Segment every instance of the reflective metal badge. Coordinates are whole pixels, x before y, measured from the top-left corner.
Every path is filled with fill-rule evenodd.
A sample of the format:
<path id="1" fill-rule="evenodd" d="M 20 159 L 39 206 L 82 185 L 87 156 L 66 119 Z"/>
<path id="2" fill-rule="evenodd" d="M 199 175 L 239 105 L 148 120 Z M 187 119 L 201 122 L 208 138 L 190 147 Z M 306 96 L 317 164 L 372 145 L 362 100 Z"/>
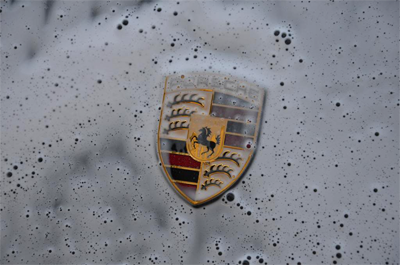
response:
<path id="1" fill-rule="evenodd" d="M 166 175 L 173 186 L 187 201 L 194 205 L 198 205 L 214 198 L 223 193 L 238 180 L 250 162 L 256 147 L 264 96 L 264 90 L 248 83 L 224 76 L 203 74 L 192 74 L 188 76 L 171 76 L 166 78 L 158 135 L 158 151 L 161 162 Z"/>

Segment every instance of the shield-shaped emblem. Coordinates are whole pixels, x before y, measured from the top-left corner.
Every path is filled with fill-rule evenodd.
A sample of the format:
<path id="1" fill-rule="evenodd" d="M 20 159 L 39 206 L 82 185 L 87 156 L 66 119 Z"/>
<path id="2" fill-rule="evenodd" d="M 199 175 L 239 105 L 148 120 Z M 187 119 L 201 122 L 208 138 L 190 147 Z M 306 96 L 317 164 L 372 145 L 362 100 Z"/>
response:
<path id="1" fill-rule="evenodd" d="M 223 144 L 225 137 L 225 133 L 227 122 L 227 120 L 222 118 L 216 118 L 206 115 L 192 114 L 190 118 L 190 124 L 188 130 L 188 134 L 189 136 L 186 141 L 187 145 L 187 149 L 190 156 L 197 161 L 202 162 L 206 162 L 213 161 L 217 159 L 221 153 L 223 149 Z"/>
<path id="2" fill-rule="evenodd" d="M 196 205 L 206 202 L 220 195 L 238 180 L 248 165 L 255 151 L 264 99 L 264 90 L 248 83 L 231 78 L 217 75 L 193 74 L 189 76 L 171 76 L 166 78 L 158 135 L 158 151 L 161 163 L 168 179 L 176 190 L 191 204 Z"/>

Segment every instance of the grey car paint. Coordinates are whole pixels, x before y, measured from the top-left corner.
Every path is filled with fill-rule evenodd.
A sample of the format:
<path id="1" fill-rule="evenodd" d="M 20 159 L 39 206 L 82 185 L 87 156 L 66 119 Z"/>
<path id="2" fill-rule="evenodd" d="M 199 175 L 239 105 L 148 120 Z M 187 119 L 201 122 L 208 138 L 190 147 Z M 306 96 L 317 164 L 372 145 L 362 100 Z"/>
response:
<path id="1" fill-rule="evenodd" d="M 170 263 L 199 264 L 284 264 L 316 264 L 327 263 L 350 264 L 398 264 L 399 260 L 399 45 L 399 1 L 177 1 L 13 1 L 1 2 L 2 77 L 1 82 L 1 264 L 117 263 L 130 264 Z M 250 167 L 236 186 L 214 202 L 194 209 L 174 192 L 161 172 L 155 146 L 163 89 L 163 76 L 188 72 L 202 72 L 230 75 L 266 88 L 266 97 L 257 153 Z"/>

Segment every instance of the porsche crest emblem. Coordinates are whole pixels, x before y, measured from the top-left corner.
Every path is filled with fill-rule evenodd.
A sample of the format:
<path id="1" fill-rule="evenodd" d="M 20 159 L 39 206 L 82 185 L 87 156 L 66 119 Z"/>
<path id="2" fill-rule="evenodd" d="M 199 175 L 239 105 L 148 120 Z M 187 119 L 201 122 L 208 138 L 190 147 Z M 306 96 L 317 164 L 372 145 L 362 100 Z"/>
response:
<path id="1" fill-rule="evenodd" d="M 161 163 L 168 179 L 176 190 L 188 201 L 193 205 L 197 205 L 213 199 L 224 192 L 238 180 L 248 165 L 254 153 L 256 147 L 264 97 L 264 90 L 253 85 L 227 77 L 217 75 L 193 74 L 189 76 L 171 76 L 166 78 L 158 135 L 158 151 Z"/>

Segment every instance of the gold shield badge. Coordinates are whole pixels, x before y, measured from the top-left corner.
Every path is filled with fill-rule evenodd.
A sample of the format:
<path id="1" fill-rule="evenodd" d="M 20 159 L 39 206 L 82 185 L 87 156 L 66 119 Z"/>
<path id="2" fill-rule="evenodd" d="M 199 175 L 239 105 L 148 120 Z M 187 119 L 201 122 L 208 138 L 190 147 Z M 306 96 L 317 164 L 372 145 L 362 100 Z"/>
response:
<path id="1" fill-rule="evenodd" d="M 208 162 L 213 161 L 218 158 L 221 153 L 223 149 L 223 144 L 225 137 L 225 132 L 226 128 L 227 120 L 222 118 L 216 118 L 204 115 L 192 114 L 190 118 L 190 124 L 188 130 L 188 135 L 191 136 L 187 138 L 187 149 L 190 156 L 197 161 L 202 162 Z"/>
<path id="2" fill-rule="evenodd" d="M 248 83 L 228 77 L 216 75 L 192 74 L 188 76 L 171 76 L 166 78 L 158 135 L 158 152 L 164 172 L 174 188 L 191 204 L 196 205 L 206 202 L 220 195 L 236 182 L 247 167 L 254 153 L 256 148 L 264 97 L 264 90 Z"/>

